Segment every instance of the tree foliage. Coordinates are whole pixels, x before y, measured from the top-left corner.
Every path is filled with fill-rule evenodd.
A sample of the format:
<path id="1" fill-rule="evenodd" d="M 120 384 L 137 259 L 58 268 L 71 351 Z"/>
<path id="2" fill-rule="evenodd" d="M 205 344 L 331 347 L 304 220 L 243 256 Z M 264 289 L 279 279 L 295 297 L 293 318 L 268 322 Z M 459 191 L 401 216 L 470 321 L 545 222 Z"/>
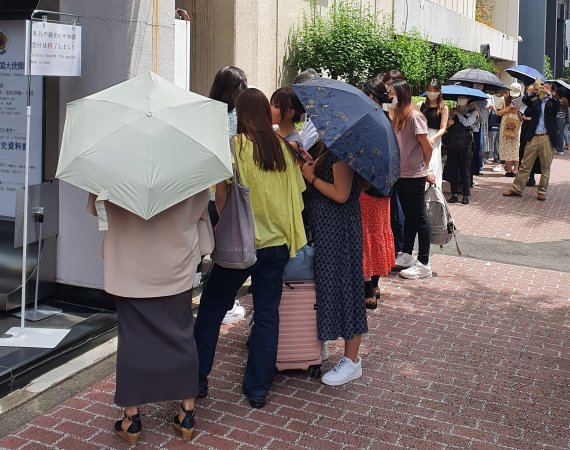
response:
<path id="1" fill-rule="evenodd" d="M 396 33 L 388 20 L 381 20 L 352 0 L 335 0 L 330 7 L 329 14 L 325 17 L 319 15 L 314 4 L 309 13 L 302 17 L 300 23 L 291 29 L 288 61 L 296 71 L 311 67 L 328 74 L 331 78 L 342 79 L 356 86 L 375 74 L 392 69 L 400 70 L 416 92 L 422 89 L 426 82 L 435 77 L 442 80 L 446 80 L 457 71 L 469 67 L 480 68 L 494 73 L 495 65 L 482 54 L 466 51 L 449 42 L 439 45 L 430 42 L 418 32 Z"/>
<path id="2" fill-rule="evenodd" d="M 551 60 L 549 56 L 545 54 L 544 59 L 544 73 L 545 79 L 550 80 L 554 79 L 554 73 Z"/>

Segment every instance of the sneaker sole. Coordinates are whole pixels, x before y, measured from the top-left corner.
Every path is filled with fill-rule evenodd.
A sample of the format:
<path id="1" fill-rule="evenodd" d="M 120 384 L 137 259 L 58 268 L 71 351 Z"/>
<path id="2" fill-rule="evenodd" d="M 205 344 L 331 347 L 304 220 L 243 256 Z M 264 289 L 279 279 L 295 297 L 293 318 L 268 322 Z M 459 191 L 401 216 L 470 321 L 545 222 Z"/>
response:
<path id="1" fill-rule="evenodd" d="M 359 371 L 361 372 L 354 375 L 353 375 L 347 379 L 340 381 L 326 381 L 322 378 L 321 377 L 321 382 L 326 385 L 331 386 L 340 386 L 346 384 L 359 378 L 362 377 L 362 371 Z"/>
<path id="2" fill-rule="evenodd" d="M 400 277 L 407 279 L 419 279 L 428 278 L 432 277 L 432 274 L 422 276 L 418 275 L 406 276 L 408 275 L 402 274 L 400 271 Z"/>

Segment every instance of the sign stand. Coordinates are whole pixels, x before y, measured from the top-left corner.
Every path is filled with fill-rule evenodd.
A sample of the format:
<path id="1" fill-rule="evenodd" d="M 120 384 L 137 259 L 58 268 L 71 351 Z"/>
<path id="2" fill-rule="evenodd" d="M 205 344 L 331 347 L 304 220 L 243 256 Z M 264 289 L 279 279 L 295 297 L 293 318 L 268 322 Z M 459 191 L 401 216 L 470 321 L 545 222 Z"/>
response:
<path id="1" fill-rule="evenodd" d="M 45 305 L 38 309 L 39 286 L 40 278 L 40 272 L 42 251 L 44 214 L 44 207 L 32 207 L 32 213 L 36 219 L 37 225 L 38 249 L 37 254 L 36 277 L 35 284 L 34 309 L 26 309 L 25 314 L 25 320 L 34 321 L 39 321 L 51 316 L 62 312 L 62 310 Z M 21 317 L 21 311 L 13 315 L 17 317 Z"/>
<path id="2" fill-rule="evenodd" d="M 26 111 L 26 138 L 25 161 L 24 192 L 24 212 L 23 235 L 22 266 L 21 307 L 20 316 L 21 320 L 20 327 L 12 327 L 6 333 L 9 337 L 0 338 L 0 346 L 21 347 L 54 348 L 63 340 L 70 330 L 66 329 L 36 328 L 25 328 L 26 311 L 25 307 L 26 301 L 27 282 L 26 275 L 28 232 L 29 186 L 30 144 L 31 113 L 32 55 L 32 25 L 36 15 L 40 14 L 44 16 L 42 20 L 47 21 L 47 14 L 70 17 L 74 17 L 74 24 L 78 22 L 78 15 L 42 10 L 34 10 L 30 18 L 27 47 L 28 79 L 27 104 Z M 37 309 L 37 288 L 39 280 L 39 272 L 40 260 L 38 259 L 36 286 L 36 295 L 35 304 Z M 38 244 L 39 252 L 41 251 L 41 236 Z"/>

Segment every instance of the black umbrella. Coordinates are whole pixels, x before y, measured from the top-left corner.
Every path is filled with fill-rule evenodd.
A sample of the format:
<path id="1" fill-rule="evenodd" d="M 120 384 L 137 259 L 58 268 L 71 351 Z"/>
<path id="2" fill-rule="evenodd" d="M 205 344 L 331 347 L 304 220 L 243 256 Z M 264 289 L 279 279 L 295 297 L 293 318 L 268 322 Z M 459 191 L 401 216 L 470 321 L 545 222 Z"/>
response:
<path id="1" fill-rule="evenodd" d="M 497 76 L 490 72 L 479 69 L 465 69 L 458 72 L 451 77 L 450 81 L 472 84 L 476 83 L 484 85 L 483 90 L 490 92 L 495 92 L 505 88 L 504 84 Z"/>

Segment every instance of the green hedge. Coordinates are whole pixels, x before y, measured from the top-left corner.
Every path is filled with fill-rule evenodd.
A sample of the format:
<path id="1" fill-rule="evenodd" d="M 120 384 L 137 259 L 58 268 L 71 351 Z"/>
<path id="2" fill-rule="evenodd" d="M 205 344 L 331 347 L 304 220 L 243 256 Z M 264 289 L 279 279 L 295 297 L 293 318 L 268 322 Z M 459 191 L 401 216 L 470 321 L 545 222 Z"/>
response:
<path id="1" fill-rule="evenodd" d="M 495 69 L 494 63 L 481 54 L 463 50 L 451 43 L 437 45 L 430 42 L 416 31 L 397 35 L 387 19 L 380 19 L 372 14 L 369 9 L 362 9 L 359 3 L 349 0 L 335 0 L 331 5 L 328 16 L 323 17 L 318 14 L 314 1 L 309 14 L 305 14 L 301 19 L 299 24 L 293 27 L 290 32 L 288 62 L 295 70 L 302 70 L 311 67 L 324 72 L 336 79 L 340 78 L 356 86 L 375 74 L 392 69 L 399 69 L 417 94 L 432 77 L 444 81 L 459 70 L 470 67 L 483 69 L 494 73 Z"/>

